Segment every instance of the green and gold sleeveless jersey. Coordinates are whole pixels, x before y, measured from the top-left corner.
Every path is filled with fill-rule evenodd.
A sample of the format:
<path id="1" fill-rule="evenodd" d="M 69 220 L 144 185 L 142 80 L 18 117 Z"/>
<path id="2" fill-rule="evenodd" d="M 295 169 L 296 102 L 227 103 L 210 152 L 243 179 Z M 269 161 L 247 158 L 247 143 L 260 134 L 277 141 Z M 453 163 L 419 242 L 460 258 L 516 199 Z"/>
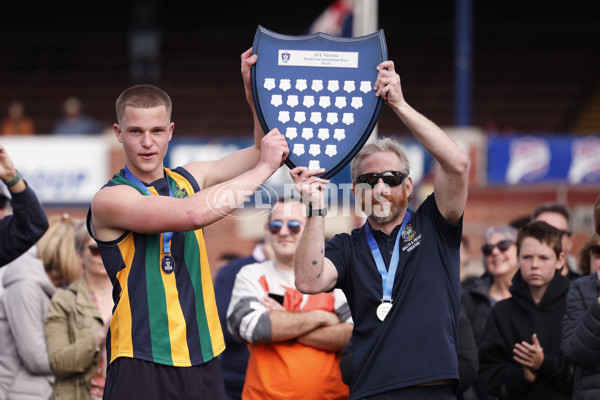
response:
<path id="1" fill-rule="evenodd" d="M 141 234 L 128 231 L 115 241 L 109 242 L 98 241 L 103 261 L 114 287 L 113 294 L 115 305 L 107 341 L 108 358 L 111 362 L 120 357 L 130 357 L 173 366 L 191 366 L 205 363 L 224 351 L 225 345 L 218 314 L 202 229 L 186 232 L 174 232 L 170 242 L 171 255 L 175 265 L 161 266 L 163 234 Z M 194 178 L 184 169 L 180 167 L 172 170 L 165 168 L 165 177 L 146 186 L 153 195 L 169 195 L 169 186 L 176 198 L 185 198 L 200 190 Z M 127 180 L 122 169 L 105 186 L 110 186 L 127 184 L 137 189 L 144 196 L 144 192 Z"/>

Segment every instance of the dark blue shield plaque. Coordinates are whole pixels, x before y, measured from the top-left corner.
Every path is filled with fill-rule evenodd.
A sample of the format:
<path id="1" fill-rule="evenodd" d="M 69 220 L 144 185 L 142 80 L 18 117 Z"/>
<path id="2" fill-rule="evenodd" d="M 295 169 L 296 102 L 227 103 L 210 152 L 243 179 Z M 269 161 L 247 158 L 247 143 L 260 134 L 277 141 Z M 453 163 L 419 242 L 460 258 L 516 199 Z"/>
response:
<path id="1" fill-rule="evenodd" d="M 339 172 L 356 154 L 367 140 L 377 122 L 383 100 L 375 96 L 374 86 L 377 75 L 376 67 L 387 58 L 387 49 L 384 34 L 381 30 L 369 35 L 355 38 L 337 37 L 321 33 L 299 36 L 282 35 L 258 26 L 253 45 L 253 53 L 258 54 L 258 59 L 251 71 L 253 99 L 262 128 L 266 133 L 276 128 L 286 137 L 290 151 L 286 164 L 291 168 L 304 165 L 310 169 L 325 168 L 326 172 L 320 176 L 327 179 Z"/>

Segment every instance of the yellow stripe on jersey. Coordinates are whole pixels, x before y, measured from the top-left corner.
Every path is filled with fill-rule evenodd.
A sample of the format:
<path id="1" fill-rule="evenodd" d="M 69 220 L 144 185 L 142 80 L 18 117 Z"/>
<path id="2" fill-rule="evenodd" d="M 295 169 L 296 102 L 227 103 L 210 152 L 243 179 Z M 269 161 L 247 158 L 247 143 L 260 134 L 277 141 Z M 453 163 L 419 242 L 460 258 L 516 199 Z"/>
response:
<path id="1" fill-rule="evenodd" d="M 208 323 L 213 353 L 215 357 L 222 352 L 225 348 L 224 338 L 218 314 L 214 291 L 208 259 L 206 252 L 201 252 L 200 256 L 201 262 L 203 297 L 206 315 Z M 201 248 L 206 248 L 202 230 L 195 231 L 197 240 Z"/>
<path id="2" fill-rule="evenodd" d="M 131 334 L 132 328 L 132 320 L 128 289 L 128 277 L 133 263 L 133 259 L 135 252 L 135 247 L 132 232 L 118 245 L 124 261 L 125 267 L 117 273 L 117 277 L 121 290 L 119 301 L 112 318 L 110 326 L 111 336 L 111 362 L 119 356 L 133 357 L 133 347 Z"/>
<path id="3" fill-rule="evenodd" d="M 167 274 L 161 269 L 161 275 L 165 291 L 165 295 L 167 310 L 169 316 L 168 323 L 169 334 L 171 338 L 187 338 L 185 318 L 179 300 L 179 296 L 177 288 L 176 277 L 174 273 Z M 188 346 L 186 340 L 172 341 L 171 342 L 171 354 L 174 364 L 178 366 L 191 366 Z M 165 254 L 162 252 L 161 257 Z M 162 242 L 162 234 L 161 239 Z"/>

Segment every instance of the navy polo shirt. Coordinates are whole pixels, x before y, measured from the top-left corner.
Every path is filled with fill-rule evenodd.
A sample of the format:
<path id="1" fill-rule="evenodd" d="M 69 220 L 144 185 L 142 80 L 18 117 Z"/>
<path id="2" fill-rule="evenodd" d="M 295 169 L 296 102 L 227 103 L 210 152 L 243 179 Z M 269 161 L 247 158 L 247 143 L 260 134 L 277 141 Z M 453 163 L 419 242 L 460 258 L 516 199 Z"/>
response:
<path id="1" fill-rule="evenodd" d="M 412 215 L 410 220 L 402 233 L 397 226 L 389 238 L 382 232 L 374 232 L 386 264 L 389 264 L 396 234 L 400 234 L 400 257 L 392 291 L 393 306 L 384 321 L 377 319 L 376 310 L 383 296 L 382 280 L 367 242 L 364 227 L 354 229 L 350 234 L 338 234 L 326 244 L 325 256 L 335 264 L 338 273 L 337 287 L 343 290 L 347 298 L 354 322 L 353 338 L 354 372 L 350 390 L 350 400 L 414 385 L 444 379 L 458 379 L 458 367 L 456 347 L 460 298 L 460 280 L 459 251 L 462 232 L 462 218 L 457 227 L 448 223 L 439 212 L 432 193 Z"/>

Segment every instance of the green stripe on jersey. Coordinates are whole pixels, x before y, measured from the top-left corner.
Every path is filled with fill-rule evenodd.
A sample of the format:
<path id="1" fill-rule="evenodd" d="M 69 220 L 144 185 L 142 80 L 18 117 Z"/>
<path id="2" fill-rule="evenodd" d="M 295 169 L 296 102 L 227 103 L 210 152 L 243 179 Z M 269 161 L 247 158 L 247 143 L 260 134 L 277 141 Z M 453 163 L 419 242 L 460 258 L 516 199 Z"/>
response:
<path id="1" fill-rule="evenodd" d="M 213 357 L 213 350 L 209 327 L 205 309 L 201 273 L 201 261 L 198 242 L 194 232 L 185 232 L 185 244 L 186 252 L 185 257 L 192 284 L 193 283 L 195 295 L 195 304 L 197 320 L 203 359 L 208 359 Z"/>
<path id="2" fill-rule="evenodd" d="M 168 317 L 166 299 L 166 295 L 161 274 L 160 260 L 161 248 L 161 234 L 153 234 L 147 235 L 146 250 L 146 279 L 148 302 L 148 313 L 153 356 L 160 355 L 171 359 L 153 360 L 162 364 L 173 365 L 171 353 L 171 343 L 168 324 Z"/>

